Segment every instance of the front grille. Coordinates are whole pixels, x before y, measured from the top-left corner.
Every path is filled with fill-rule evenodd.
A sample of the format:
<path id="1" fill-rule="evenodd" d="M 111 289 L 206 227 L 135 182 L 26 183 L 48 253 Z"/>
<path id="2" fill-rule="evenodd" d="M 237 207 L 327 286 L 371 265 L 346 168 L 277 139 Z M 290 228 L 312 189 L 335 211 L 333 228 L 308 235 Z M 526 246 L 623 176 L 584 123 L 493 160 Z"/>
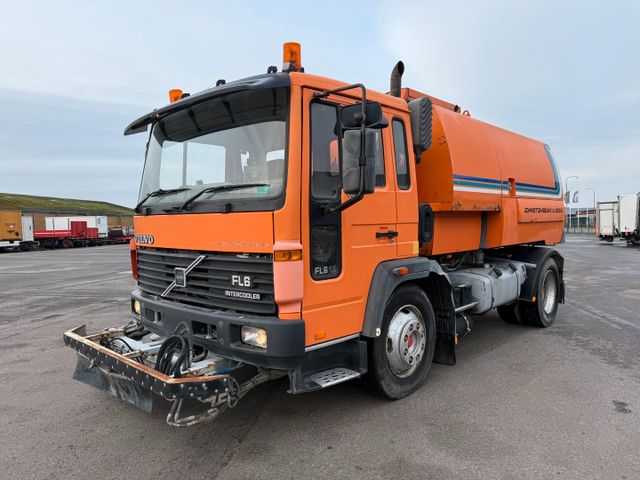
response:
<path id="1" fill-rule="evenodd" d="M 196 306 L 263 314 L 274 314 L 276 310 L 273 281 L 273 265 L 271 256 L 261 255 L 245 255 L 179 250 L 143 248 L 137 250 L 138 286 L 143 292 L 160 296 L 175 279 L 174 268 L 186 268 L 200 255 L 207 256 L 187 276 L 185 288 L 175 287 L 163 298 L 182 303 Z M 231 285 L 232 275 L 251 276 L 252 288 L 247 288 Z M 259 294 L 259 299 L 238 298 L 235 292 L 245 292 L 251 294 Z M 225 295 L 226 291 L 237 297 Z"/>

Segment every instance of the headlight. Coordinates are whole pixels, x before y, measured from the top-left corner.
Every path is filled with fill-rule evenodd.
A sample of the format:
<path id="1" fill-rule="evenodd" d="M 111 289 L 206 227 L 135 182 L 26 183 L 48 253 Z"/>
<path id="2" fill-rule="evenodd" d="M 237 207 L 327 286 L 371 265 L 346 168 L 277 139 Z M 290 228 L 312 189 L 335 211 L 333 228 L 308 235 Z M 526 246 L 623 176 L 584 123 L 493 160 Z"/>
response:
<path id="1" fill-rule="evenodd" d="M 135 300 L 133 301 L 132 302 L 132 310 L 134 314 L 139 316 L 141 313 L 141 305 L 140 301 L 136 300 Z"/>
<path id="2" fill-rule="evenodd" d="M 265 329 L 248 326 L 243 326 L 241 330 L 241 337 L 242 343 L 265 349 L 267 348 L 267 333 Z"/>

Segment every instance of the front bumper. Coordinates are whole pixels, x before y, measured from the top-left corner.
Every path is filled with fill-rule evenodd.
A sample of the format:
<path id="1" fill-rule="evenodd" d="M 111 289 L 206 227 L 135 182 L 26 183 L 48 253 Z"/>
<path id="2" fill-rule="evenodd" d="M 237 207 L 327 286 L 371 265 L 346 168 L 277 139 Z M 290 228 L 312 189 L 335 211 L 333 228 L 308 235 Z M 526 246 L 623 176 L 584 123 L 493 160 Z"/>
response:
<path id="1" fill-rule="evenodd" d="M 84 325 L 75 328 L 64 333 L 63 338 L 66 345 L 74 349 L 89 362 L 88 368 L 99 367 L 105 370 L 105 378 L 112 377 L 114 373 L 120 376 L 124 383 L 130 382 L 130 385 L 138 385 L 149 392 L 157 394 L 169 399 L 196 398 L 205 398 L 227 392 L 230 384 L 230 375 L 226 374 L 185 377 L 175 378 L 164 374 L 127 356 L 118 353 L 100 344 L 100 340 L 103 336 L 108 335 L 108 332 L 87 336 Z"/>
<path id="2" fill-rule="evenodd" d="M 182 324 L 189 330 L 193 344 L 203 347 L 218 356 L 265 368 L 288 370 L 296 369 L 305 354 L 305 324 L 303 320 L 284 320 L 271 316 L 244 314 L 198 307 L 182 304 L 136 290 L 132 294 L 132 299 L 141 302 L 141 320 L 145 327 L 152 332 L 164 337 L 174 334 Z M 267 348 L 263 349 L 241 343 L 241 328 L 245 325 L 264 329 L 267 333 Z"/>

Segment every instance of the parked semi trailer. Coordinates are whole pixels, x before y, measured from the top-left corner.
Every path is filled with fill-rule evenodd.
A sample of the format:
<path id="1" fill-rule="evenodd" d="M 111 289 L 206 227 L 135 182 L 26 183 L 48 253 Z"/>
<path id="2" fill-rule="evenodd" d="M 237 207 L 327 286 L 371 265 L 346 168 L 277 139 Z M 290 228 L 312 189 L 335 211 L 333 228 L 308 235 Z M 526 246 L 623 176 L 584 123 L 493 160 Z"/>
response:
<path id="1" fill-rule="evenodd" d="M 24 215 L 19 211 L 0 211 L 0 250 L 29 250 L 38 246 L 38 242 L 34 239 L 34 228 L 32 216 Z"/>
<path id="2" fill-rule="evenodd" d="M 43 248 L 61 248 L 82 247 L 91 245 L 99 241 L 99 236 L 98 229 L 94 227 L 89 227 L 87 221 L 71 221 L 62 225 L 51 225 L 52 227 L 61 226 L 65 226 L 69 228 L 38 230 L 35 231 L 35 238 L 37 238 Z"/>
<path id="3" fill-rule="evenodd" d="M 64 333 L 64 342 L 79 353 L 75 377 L 149 410 L 155 393 L 174 402 L 166 422 L 177 427 L 211 420 L 263 381 L 288 376 L 291 394 L 310 392 L 362 376 L 383 397 L 398 400 L 422 386 L 432 363 L 456 364 L 456 346 L 471 330 L 476 316 L 496 308 L 504 321 L 540 327 L 551 326 L 564 299 L 563 258 L 552 246 L 562 241 L 565 212 L 557 167 L 548 145 L 477 120 L 457 106 L 401 85 L 402 61 L 393 70 L 389 94 L 303 72 L 299 44 L 285 44 L 283 70 L 226 83 L 190 96 L 173 89 L 168 105 L 146 114 L 127 127 L 125 135 L 148 131 L 149 139 L 131 250 L 132 271 L 138 285 L 131 298 L 132 319 L 125 326 L 88 333 L 83 325 Z M 184 417 L 180 412 L 184 398 L 203 401 L 203 412 Z"/>
<path id="4" fill-rule="evenodd" d="M 120 243 L 127 243 L 131 240 L 132 236 L 121 229 L 113 229 L 107 230 L 106 223 L 104 223 L 106 234 L 102 234 L 99 227 L 90 227 L 87 221 L 72 220 L 69 218 L 86 218 L 84 217 L 62 217 L 62 220 L 58 220 L 58 217 L 51 217 L 51 221 L 47 217 L 47 227 L 53 227 L 42 230 L 36 230 L 35 237 L 43 248 L 65 248 L 108 245 Z"/>
<path id="5" fill-rule="evenodd" d="M 46 248 L 64 248 L 128 243 L 133 237 L 134 231 L 133 226 L 123 226 L 119 224 L 108 225 L 108 217 L 103 215 L 49 216 L 40 215 L 39 221 L 42 228 L 34 229 L 34 215 L 19 211 L 0 211 L 0 250 L 30 250 L 40 246 Z M 114 222 L 123 220 L 115 218 Z"/>
<path id="6" fill-rule="evenodd" d="M 613 242 L 614 238 L 619 236 L 619 217 L 618 213 L 619 205 L 617 201 L 607 201 L 603 202 L 598 202 L 596 210 L 596 235 L 602 240 Z"/>
<path id="7" fill-rule="evenodd" d="M 71 227 L 71 222 L 85 222 L 89 228 L 96 228 L 98 232 L 98 238 L 108 238 L 108 223 L 107 216 L 85 215 L 87 216 L 50 216 L 45 218 L 46 230 L 69 230 Z"/>
<path id="8" fill-rule="evenodd" d="M 626 240 L 628 245 L 640 244 L 640 193 L 636 195 L 618 195 L 618 218 L 619 232 L 622 239 Z"/>

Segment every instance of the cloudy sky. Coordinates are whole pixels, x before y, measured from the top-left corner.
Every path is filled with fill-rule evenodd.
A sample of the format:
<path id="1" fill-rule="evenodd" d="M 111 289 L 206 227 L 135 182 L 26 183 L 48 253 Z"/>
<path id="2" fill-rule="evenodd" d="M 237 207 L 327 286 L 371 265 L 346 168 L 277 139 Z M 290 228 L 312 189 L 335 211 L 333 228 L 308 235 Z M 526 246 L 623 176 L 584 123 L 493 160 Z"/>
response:
<path id="1" fill-rule="evenodd" d="M 267 66 L 281 64 L 281 46 L 284 41 L 301 41 L 303 63 L 307 71 L 386 91 L 390 69 L 399 58 L 406 62 L 405 84 L 468 108 L 475 117 L 550 143 L 564 177 L 578 175 L 568 185 L 581 190 L 581 204 L 590 205 L 592 200 L 588 187 L 596 188 L 599 201 L 640 190 L 640 1 L 466 1 L 322 2 L 304 6 L 306 2 L 124 1 L 23 1 L 4 2 L 0 23 L 0 106 L 0 191 L 104 200 L 130 206 L 135 204 L 143 160 L 145 135 L 122 137 L 122 130 L 131 120 L 167 102 L 167 89 L 177 87 L 193 92 L 211 86 L 219 78 L 231 80 L 266 71 Z"/>

